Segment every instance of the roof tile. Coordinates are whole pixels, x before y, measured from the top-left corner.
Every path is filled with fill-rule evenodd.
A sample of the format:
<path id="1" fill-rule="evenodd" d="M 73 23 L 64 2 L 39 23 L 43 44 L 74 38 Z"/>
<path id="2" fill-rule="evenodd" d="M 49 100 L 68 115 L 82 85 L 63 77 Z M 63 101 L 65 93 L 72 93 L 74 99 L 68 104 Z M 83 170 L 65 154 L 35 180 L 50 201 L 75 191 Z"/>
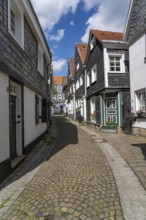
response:
<path id="1" fill-rule="evenodd" d="M 90 30 L 93 35 L 97 38 L 97 40 L 101 41 L 104 40 L 112 40 L 119 41 L 123 41 L 123 33 L 119 32 L 104 31 L 102 30 L 94 30 L 92 29 Z"/>
<path id="2" fill-rule="evenodd" d="M 87 48 L 88 44 L 82 44 L 84 43 L 80 44 L 79 43 L 77 44 L 76 45 L 76 46 L 78 50 L 81 60 L 82 64 L 85 64 L 87 52 Z"/>

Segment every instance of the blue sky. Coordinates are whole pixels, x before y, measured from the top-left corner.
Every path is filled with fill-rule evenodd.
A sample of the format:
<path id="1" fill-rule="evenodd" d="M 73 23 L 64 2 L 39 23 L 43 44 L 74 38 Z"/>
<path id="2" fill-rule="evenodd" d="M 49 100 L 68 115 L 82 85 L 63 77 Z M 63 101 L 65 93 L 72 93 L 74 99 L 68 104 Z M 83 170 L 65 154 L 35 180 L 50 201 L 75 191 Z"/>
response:
<path id="1" fill-rule="evenodd" d="M 92 28 L 94 29 L 114 31 L 119 31 L 123 32 L 127 15 L 130 0 L 124 0 L 120 1 L 116 0 L 57 0 L 31 0 L 35 10 L 45 34 L 47 40 L 52 53 L 53 63 L 53 69 L 54 75 L 67 75 L 67 66 L 68 58 L 73 58 L 75 50 L 75 43 L 87 43 L 89 34 L 89 30 Z"/>

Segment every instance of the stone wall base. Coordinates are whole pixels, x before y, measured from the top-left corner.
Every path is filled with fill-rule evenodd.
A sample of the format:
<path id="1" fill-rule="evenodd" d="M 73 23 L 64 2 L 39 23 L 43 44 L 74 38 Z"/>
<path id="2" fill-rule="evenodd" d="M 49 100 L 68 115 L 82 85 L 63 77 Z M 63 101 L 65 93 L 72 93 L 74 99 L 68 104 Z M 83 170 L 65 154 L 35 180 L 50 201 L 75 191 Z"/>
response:
<path id="1" fill-rule="evenodd" d="M 132 134 L 138 136 L 145 137 L 146 139 L 146 129 L 144 128 L 133 127 L 132 130 Z"/>

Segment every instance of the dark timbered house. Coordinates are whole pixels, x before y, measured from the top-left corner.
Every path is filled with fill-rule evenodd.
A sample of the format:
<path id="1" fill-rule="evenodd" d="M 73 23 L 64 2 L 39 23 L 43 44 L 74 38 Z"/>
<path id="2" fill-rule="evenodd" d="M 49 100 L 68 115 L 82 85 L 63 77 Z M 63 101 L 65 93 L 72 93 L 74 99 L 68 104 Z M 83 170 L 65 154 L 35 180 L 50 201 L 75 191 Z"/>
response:
<path id="1" fill-rule="evenodd" d="M 48 78 L 51 61 L 51 53 L 36 15 L 32 6 L 30 0 L 21 1 L 9 0 L 0 1 L 0 104 L 1 102 L 0 112 L 0 182 L 9 174 L 16 163 L 13 163 L 17 157 L 22 158 L 24 154 L 27 154 L 47 130 L 48 128 L 48 114 L 47 110 L 48 102 L 47 104 L 48 92 Z"/>
<path id="2" fill-rule="evenodd" d="M 130 110 L 130 95 L 129 90 L 130 86 L 129 77 L 129 59 L 128 48 L 125 42 L 123 42 L 123 34 L 121 33 L 105 31 L 97 30 L 91 30 L 89 37 L 87 57 L 86 61 L 87 75 L 87 122 L 92 123 L 106 129 L 113 128 L 122 127 L 126 116 Z"/>

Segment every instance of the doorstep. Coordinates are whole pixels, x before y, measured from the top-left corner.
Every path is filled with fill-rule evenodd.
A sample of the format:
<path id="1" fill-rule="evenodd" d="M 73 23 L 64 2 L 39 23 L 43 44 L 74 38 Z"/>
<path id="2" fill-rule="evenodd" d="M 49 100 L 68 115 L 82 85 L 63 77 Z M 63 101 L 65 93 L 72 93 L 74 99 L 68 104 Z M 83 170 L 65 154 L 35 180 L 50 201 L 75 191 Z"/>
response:
<path id="1" fill-rule="evenodd" d="M 116 134 L 117 133 L 117 129 L 107 129 L 109 128 L 105 129 L 107 128 L 102 128 L 101 131 L 107 133 L 112 133 Z"/>
<path id="2" fill-rule="evenodd" d="M 11 165 L 12 169 L 14 169 L 25 159 L 26 155 L 21 155 L 23 156 L 19 156 L 15 158 L 11 161 Z"/>

